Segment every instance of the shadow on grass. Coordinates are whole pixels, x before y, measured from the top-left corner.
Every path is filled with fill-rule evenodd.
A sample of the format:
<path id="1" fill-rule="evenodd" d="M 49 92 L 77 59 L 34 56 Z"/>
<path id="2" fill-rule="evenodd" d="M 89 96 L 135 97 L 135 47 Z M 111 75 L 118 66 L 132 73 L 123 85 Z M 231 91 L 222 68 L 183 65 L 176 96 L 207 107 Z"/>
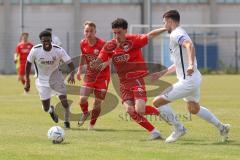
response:
<path id="1" fill-rule="evenodd" d="M 147 132 L 144 130 L 142 130 L 138 129 L 140 130 L 136 129 L 103 129 L 97 128 L 93 131 L 98 132 Z M 89 129 L 80 127 L 78 128 L 73 128 L 67 130 L 76 131 L 89 131 L 87 130 Z M 91 132 L 90 130 L 89 132 Z"/>
<path id="2" fill-rule="evenodd" d="M 240 146 L 240 142 L 238 141 L 233 140 L 229 140 L 225 142 L 221 142 L 219 141 L 215 142 L 211 142 L 198 139 L 185 139 L 177 141 L 180 142 L 177 144 L 184 145 L 201 145 L 199 146 L 204 145 L 213 145 L 217 146 L 222 145 L 227 145 L 236 146 Z"/>

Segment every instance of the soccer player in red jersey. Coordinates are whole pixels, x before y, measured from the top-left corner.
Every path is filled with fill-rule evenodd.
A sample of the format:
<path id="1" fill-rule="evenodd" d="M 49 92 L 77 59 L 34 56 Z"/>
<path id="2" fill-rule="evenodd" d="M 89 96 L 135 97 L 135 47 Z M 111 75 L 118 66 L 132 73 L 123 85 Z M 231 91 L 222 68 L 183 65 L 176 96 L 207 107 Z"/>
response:
<path id="1" fill-rule="evenodd" d="M 101 51 L 96 61 L 91 64 L 91 68 L 96 69 L 104 62 L 111 58 L 114 65 L 120 81 L 120 92 L 123 104 L 127 112 L 131 118 L 144 128 L 151 133 L 150 140 L 159 139 L 164 139 L 160 133 L 143 115 L 148 114 L 149 111 L 154 112 L 155 110 L 155 114 L 159 114 L 156 108 L 150 106 L 146 106 L 146 100 L 147 100 L 144 80 L 143 77 L 147 75 L 148 71 L 142 54 L 141 48 L 148 44 L 149 40 L 155 37 L 166 30 L 163 28 L 157 29 L 146 34 L 127 34 L 128 22 L 120 17 L 112 22 L 112 30 L 114 37 L 111 41 L 107 42 L 103 49 Z"/>
<path id="2" fill-rule="evenodd" d="M 106 61 L 104 69 L 99 73 L 97 73 L 93 70 L 91 70 L 90 66 L 90 62 L 94 61 L 98 56 L 105 43 L 105 41 L 97 37 L 96 36 L 96 27 L 95 23 L 90 21 L 86 21 L 84 25 L 84 34 L 85 38 L 81 40 L 80 45 L 81 52 L 81 56 L 80 63 L 78 68 L 77 77 L 78 80 L 81 80 L 81 69 L 85 63 L 87 67 L 85 75 L 83 85 L 80 90 L 80 107 L 83 113 L 83 114 L 78 123 L 79 126 L 83 125 L 84 121 L 87 119 L 90 114 L 88 110 L 88 98 L 90 94 L 94 93 L 95 99 L 93 105 L 93 109 L 91 115 L 91 119 L 88 130 L 92 130 L 101 111 L 101 104 L 104 99 L 107 92 L 109 82 L 110 78 L 110 69 L 108 64 Z"/>
<path id="3" fill-rule="evenodd" d="M 25 77 L 24 79 L 25 73 L 25 67 L 27 59 L 28 53 L 29 55 L 31 48 L 32 50 L 33 44 L 28 41 L 28 38 L 29 34 L 25 32 L 21 34 L 20 41 L 16 47 L 16 50 L 14 61 L 16 63 L 18 75 L 18 80 L 22 82 L 23 86 L 25 83 Z"/>

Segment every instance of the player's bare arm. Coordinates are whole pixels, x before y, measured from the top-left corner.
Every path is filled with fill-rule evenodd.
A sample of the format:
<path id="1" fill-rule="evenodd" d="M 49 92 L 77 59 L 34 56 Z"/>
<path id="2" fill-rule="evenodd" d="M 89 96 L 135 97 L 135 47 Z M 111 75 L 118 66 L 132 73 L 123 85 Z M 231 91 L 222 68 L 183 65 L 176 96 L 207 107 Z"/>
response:
<path id="1" fill-rule="evenodd" d="M 16 65 L 18 58 L 18 53 L 14 53 L 14 62 Z"/>
<path id="2" fill-rule="evenodd" d="M 164 32 L 166 31 L 166 28 L 159 28 L 151 31 L 147 34 L 150 40 L 151 39 L 152 39 Z"/>
<path id="3" fill-rule="evenodd" d="M 73 62 L 70 62 L 68 65 L 69 69 L 70 67 L 70 73 L 71 71 L 70 75 L 68 79 L 68 83 L 71 84 L 75 84 L 74 73 L 74 66 Z"/>
<path id="4" fill-rule="evenodd" d="M 81 80 L 81 69 L 85 62 L 85 61 L 82 55 L 81 55 L 78 69 L 77 74 L 77 78 L 80 82 Z"/>
<path id="5" fill-rule="evenodd" d="M 192 41 L 188 40 L 185 40 L 182 45 L 185 49 L 186 48 L 188 56 L 188 59 L 189 65 L 187 69 L 187 75 L 192 75 L 194 71 L 194 67 L 195 53 L 195 49 L 193 44 Z"/>
<path id="6" fill-rule="evenodd" d="M 25 87 L 24 85 L 24 90 L 27 92 L 29 92 L 30 88 L 30 74 L 31 68 L 32 62 L 31 64 L 28 60 L 26 63 L 26 69 L 25 67 L 26 73 L 25 74 L 26 78 Z"/>
<path id="7" fill-rule="evenodd" d="M 160 78 L 167 75 L 172 73 L 176 71 L 176 67 L 174 63 L 173 65 L 172 65 L 166 69 L 159 72 L 156 72 L 150 75 L 152 81 L 158 80 Z"/>

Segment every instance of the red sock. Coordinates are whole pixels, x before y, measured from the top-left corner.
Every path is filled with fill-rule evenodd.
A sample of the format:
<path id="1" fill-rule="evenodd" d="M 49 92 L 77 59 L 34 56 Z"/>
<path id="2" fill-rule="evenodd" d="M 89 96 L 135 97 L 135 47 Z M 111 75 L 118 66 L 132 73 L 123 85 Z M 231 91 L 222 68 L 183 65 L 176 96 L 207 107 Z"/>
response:
<path id="1" fill-rule="evenodd" d="M 144 128 L 150 132 L 154 130 L 152 129 L 156 128 L 144 117 L 140 115 L 135 111 L 130 113 L 129 112 L 130 117 L 140 125 Z"/>
<path id="2" fill-rule="evenodd" d="M 99 107 L 94 109 L 93 108 L 92 112 L 90 124 L 93 125 L 95 125 L 96 122 L 98 117 L 99 117 L 101 110 L 101 108 Z"/>
<path id="3" fill-rule="evenodd" d="M 80 107 L 83 113 L 86 114 L 88 111 L 88 102 L 87 102 L 83 104 L 80 104 Z"/>
<path id="4" fill-rule="evenodd" d="M 145 115 L 159 115 L 160 114 L 158 110 L 157 109 L 157 108 L 147 105 L 145 107 Z"/>

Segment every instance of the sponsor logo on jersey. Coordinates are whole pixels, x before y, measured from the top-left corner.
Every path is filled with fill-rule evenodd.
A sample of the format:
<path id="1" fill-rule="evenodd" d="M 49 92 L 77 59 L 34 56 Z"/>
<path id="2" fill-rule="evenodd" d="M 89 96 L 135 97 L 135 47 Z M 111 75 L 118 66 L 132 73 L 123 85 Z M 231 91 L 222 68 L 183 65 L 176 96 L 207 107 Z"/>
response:
<path id="1" fill-rule="evenodd" d="M 125 53 L 121 54 L 118 54 L 113 57 L 113 62 L 118 63 L 123 63 L 128 61 L 130 57 L 129 54 L 123 54 Z"/>
<path id="2" fill-rule="evenodd" d="M 132 41 L 127 41 L 129 40 L 126 41 L 121 44 L 121 48 L 126 52 L 128 52 L 132 47 Z"/>

